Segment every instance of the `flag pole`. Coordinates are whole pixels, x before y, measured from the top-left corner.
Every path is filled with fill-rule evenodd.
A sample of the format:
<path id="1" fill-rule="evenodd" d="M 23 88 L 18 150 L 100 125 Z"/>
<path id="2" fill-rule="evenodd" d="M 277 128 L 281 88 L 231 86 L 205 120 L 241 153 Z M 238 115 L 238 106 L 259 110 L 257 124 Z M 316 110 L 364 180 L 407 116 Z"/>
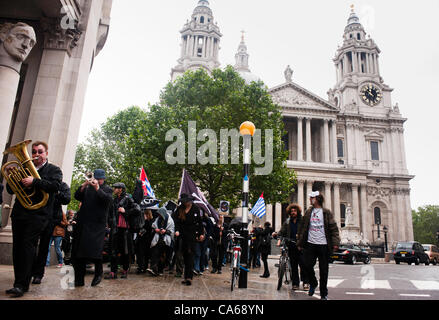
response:
<path id="1" fill-rule="evenodd" d="M 180 197 L 182 188 L 184 179 L 185 168 L 183 168 L 181 182 L 179 191 L 178 196 L 179 199 Z"/>

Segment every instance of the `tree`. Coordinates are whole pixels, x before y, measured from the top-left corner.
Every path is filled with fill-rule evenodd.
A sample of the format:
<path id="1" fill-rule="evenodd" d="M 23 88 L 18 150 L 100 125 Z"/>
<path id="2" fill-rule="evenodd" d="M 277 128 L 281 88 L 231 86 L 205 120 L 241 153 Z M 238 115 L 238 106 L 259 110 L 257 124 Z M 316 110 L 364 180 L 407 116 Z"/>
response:
<path id="1" fill-rule="evenodd" d="M 256 127 L 262 129 L 262 150 L 265 150 L 267 134 L 264 129 L 273 129 L 273 170 L 269 175 L 251 176 L 250 181 L 250 200 L 253 204 L 263 191 L 267 203 L 286 202 L 294 189 L 294 172 L 286 167 L 288 152 L 284 148 L 282 138 L 285 134 L 280 107 L 274 104 L 262 82 L 248 84 L 229 66 L 223 71 L 216 68 L 210 77 L 203 69 L 193 72 L 189 71 L 175 81 L 169 83 L 161 93 L 160 104 L 152 106 L 146 121 L 139 124 L 137 128 L 131 132 L 128 144 L 135 146 L 145 158 L 146 167 L 150 173 L 150 180 L 158 195 L 166 199 L 176 199 L 180 184 L 182 169 L 185 168 L 206 194 L 208 200 L 213 206 L 218 206 L 220 200 L 230 200 L 232 207 L 240 206 L 242 189 L 243 169 L 242 160 L 237 164 L 223 163 L 219 160 L 225 153 L 232 154 L 231 142 L 227 147 L 225 141 L 220 139 L 222 129 L 239 129 L 240 124 L 245 121 L 252 121 Z M 185 135 L 182 148 L 185 162 L 172 164 L 165 161 L 170 145 L 178 140 L 166 141 L 166 136 L 171 130 L 180 130 Z M 196 142 L 197 157 L 204 156 L 214 159 L 214 163 L 202 164 L 198 161 L 189 164 L 189 151 L 191 144 L 189 140 L 191 121 L 195 123 L 199 138 L 200 130 L 211 129 L 217 139 L 207 134 Z M 242 156 L 242 142 L 240 142 L 238 151 Z"/>
<path id="2" fill-rule="evenodd" d="M 439 205 L 428 205 L 426 206 L 420 207 L 416 210 L 412 210 L 413 223 L 414 237 L 415 241 L 426 244 L 437 244 L 438 240 L 436 237 L 436 233 L 439 229 Z"/>
<path id="3" fill-rule="evenodd" d="M 247 85 L 243 79 L 229 66 L 223 71 L 218 69 L 213 71 L 212 77 L 202 70 L 186 73 L 174 82 L 170 82 L 162 91 L 159 104 L 151 105 L 148 112 L 138 107 L 132 107 L 122 111 L 110 118 L 98 129 L 92 132 L 85 143 L 78 145 L 75 163 L 72 185 L 78 187 L 83 180 L 83 175 L 87 171 L 99 168 L 105 169 L 109 183 L 120 181 L 125 183 L 129 191 L 133 190 L 136 179 L 139 175 L 138 167 L 144 167 L 156 196 L 163 201 L 177 200 L 183 167 L 187 170 L 214 207 L 219 206 L 219 200 L 230 200 L 232 208 L 240 206 L 242 188 L 243 168 L 242 159 L 235 164 L 231 164 L 230 157 L 235 151 L 242 158 L 242 137 L 238 137 L 238 150 L 233 149 L 231 139 L 221 140 L 221 129 L 234 129 L 238 132 L 240 124 L 245 121 L 251 121 L 263 131 L 260 137 L 262 151 L 273 150 L 273 168 L 270 175 L 250 176 L 250 202 L 254 203 L 263 191 L 266 203 L 286 202 L 294 190 L 295 176 L 293 171 L 285 167 L 288 154 L 281 139 L 285 134 L 280 107 L 274 104 L 262 82 Z M 202 136 L 202 141 L 196 141 L 196 160 L 203 156 L 212 157 L 218 160 L 214 163 L 203 164 L 198 161 L 188 164 L 189 147 L 192 145 L 188 138 L 188 130 L 194 122 L 199 135 L 201 130 L 208 129 L 218 138 L 212 140 L 210 135 Z M 175 140 L 167 141 L 166 136 L 171 131 L 180 130 L 186 135 L 182 142 L 184 153 L 184 163 L 169 164 L 166 157 Z M 266 133 L 265 128 L 273 131 L 273 145 L 265 138 L 271 135 Z M 227 153 L 230 161 L 220 161 Z M 266 152 L 262 152 L 261 157 L 267 156 Z M 258 160 L 253 151 L 253 159 Z M 75 209 L 77 204 L 71 204 Z"/>
<path id="4" fill-rule="evenodd" d="M 127 185 L 128 190 L 133 190 L 136 179 L 139 175 L 137 168 L 141 167 L 134 160 L 141 161 L 141 155 L 136 153 L 138 150 L 126 143 L 131 131 L 139 125 L 137 124 L 145 120 L 147 116 L 146 111 L 136 106 L 132 106 L 107 119 L 105 123 L 101 124 L 99 128 L 92 131 L 85 142 L 78 145 L 77 147 L 71 185 L 72 199 L 69 209 L 78 210 L 78 202 L 74 199 L 73 194 L 83 182 L 85 173 L 100 168 L 104 169 L 106 173 L 107 181 L 110 184 L 121 181 Z"/>

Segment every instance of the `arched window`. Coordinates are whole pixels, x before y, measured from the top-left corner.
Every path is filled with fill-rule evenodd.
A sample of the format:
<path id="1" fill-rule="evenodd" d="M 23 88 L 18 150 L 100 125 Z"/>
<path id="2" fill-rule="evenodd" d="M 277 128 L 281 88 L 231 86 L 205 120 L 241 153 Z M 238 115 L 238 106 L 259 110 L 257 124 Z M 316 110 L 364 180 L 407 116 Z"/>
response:
<path id="1" fill-rule="evenodd" d="M 201 16 L 200 20 L 200 24 L 201 22 L 203 25 L 204 21 L 204 16 Z"/>
<path id="2" fill-rule="evenodd" d="M 380 225 L 381 225 L 381 211 L 379 207 L 375 207 L 374 210 L 374 218 L 375 224 Z"/>

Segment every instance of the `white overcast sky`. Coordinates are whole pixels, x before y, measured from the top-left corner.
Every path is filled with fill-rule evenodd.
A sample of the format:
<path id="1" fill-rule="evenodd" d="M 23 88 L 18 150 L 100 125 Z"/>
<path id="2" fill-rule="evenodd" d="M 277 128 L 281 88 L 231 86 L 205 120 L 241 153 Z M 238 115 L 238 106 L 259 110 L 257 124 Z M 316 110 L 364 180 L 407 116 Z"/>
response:
<path id="1" fill-rule="evenodd" d="M 304 1 L 280 0 L 210 0 L 210 6 L 222 33 L 220 59 L 222 67 L 235 63 L 234 57 L 241 39 L 241 30 L 245 30 L 251 71 L 260 77 L 270 88 L 285 82 L 283 72 L 288 64 L 294 70 L 293 81 L 303 87 L 326 99 L 328 89 L 335 85 L 335 69 L 332 61 L 338 45 L 342 45 L 342 36 L 350 11 L 350 5 L 354 4 L 363 25 L 382 51 L 380 57 L 380 70 L 386 84 L 395 89 L 392 95 L 393 104 L 398 103 L 403 116 L 408 119 L 405 125 L 406 150 L 409 173 L 416 176 L 411 182 L 411 202 L 413 208 L 429 204 L 439 204 L 438 190 L 439 130 L 439 104 L 437 98 L 439 91 L 439 18 L 439 0 L 410 1 L 406 0 L 358 0 L 354 1 L 338 0 L 308 0 Z M 157 102 L 160 92 L 170 79 L 171 68 L 175 66 L 180 55 L 180 32 L 199 0 L 113 0 L 109 35 L 105 47 L 95 59 L 93 69 L 90 75 L 80 131 L 80 141 L 84 140 L 90 131 L 118 111 L 133 105 L 144 107 Z"/>

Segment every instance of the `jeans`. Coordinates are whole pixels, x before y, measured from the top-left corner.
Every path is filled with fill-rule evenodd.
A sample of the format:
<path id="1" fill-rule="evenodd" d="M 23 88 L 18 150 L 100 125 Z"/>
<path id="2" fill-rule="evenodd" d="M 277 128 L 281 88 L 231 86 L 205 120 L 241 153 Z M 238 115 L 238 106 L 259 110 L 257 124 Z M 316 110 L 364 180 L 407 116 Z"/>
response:
<path id="1" fill-rule="evenodd" d="M 50 247 L 53 241 L 55 245 L 55 250 L 57 255 L 58 263 L 59 264 L 63 264 L 63 259 L 61 247 L 61 244 L 63 237 L 59 236 L 52 236 L 50 239 L 49 244 L 49 248 L 47 256 L 46 265 L 50 265 Z"/>

